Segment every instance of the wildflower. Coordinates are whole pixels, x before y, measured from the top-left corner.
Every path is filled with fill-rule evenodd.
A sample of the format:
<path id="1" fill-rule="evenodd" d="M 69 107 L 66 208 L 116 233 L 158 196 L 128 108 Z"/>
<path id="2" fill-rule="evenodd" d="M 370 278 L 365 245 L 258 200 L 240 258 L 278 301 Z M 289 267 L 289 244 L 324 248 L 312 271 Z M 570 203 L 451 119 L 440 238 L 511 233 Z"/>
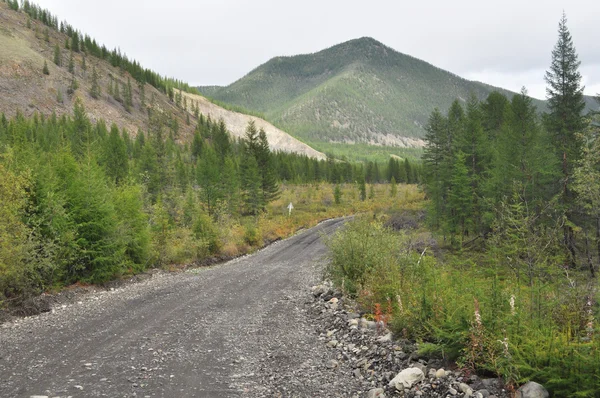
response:
<path id="1" fill-rule="evenodd" d="M 515 295 L 511 295 L 510 302 L 511 311 L 511 315 L 516 315 L 515 302 Z"/>

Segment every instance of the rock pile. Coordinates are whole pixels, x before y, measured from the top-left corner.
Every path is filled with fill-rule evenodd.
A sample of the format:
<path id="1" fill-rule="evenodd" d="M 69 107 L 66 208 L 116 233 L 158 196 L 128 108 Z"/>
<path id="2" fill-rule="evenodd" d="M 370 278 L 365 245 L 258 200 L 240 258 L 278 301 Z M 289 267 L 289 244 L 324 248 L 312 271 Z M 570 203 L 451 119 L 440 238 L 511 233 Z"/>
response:
<path id="1" fill-rule="evenodd" d="M 483 379 L 474 375 L 468 376 L 458 370 L 444 369 L 452 365 L 440 359 L 423 357 L 419 354 L 417 345 L 407 340 L 394 340 L 391 333 L 385 327 L 362 317 L 356 311 L 356 307 L 329 283 L 324 283 L 312 288 L 313 299 L 309 304 L 309 312 L 317 325 L 317 331 L 326 349 L 332 350 L 332 361 L 328 367 L 333 368 L 344 362 L 348 363 L 353 370 L 353 376 L 361 382 L 367 397 L 372 398 L 399 397 L 447 397 L 502 398 L 511 396 L 500 379 Z"/>

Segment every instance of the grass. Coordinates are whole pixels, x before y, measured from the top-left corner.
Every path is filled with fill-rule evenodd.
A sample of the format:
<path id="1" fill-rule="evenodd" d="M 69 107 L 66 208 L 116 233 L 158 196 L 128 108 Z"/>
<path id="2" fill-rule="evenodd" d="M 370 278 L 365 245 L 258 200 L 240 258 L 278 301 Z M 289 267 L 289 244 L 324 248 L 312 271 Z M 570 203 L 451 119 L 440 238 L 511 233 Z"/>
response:
<path id="1" fill-rule="evenodd" d="M 404 148 L 388 146 L 377 146 L 360 143 L 354 144 L 330 143 L 314 141 L 316 142 L 307 142 L 307 144 L 323 153 L 330 153 L 339 159 L 345 159 L 349 161 L 357 161 L 361 162 L 370 161 L 381 163 L 389 162 L 390 157 L 394 156 L 401 159 L 407 158 L 412 161 L 420 160 L 423 152 L 423 148 Z"/>
<path id="2" fill-rule="evenodd" d="M 507 265 L 501 250 L 488 250 L 484 252 L 445 252 L 444 257 L 432 255 L 435 248 L 431 233 L 424 228 L 395 232 L 387 229 L 381 221 L 362 217 L 338 232 L 328 241 L 332 252 L 329 274 L 336 284 L 355 297 L 365 310 L 376 314 L 381 307 L 392 306 L 392 318 L 390 326 L 397 336 L 416 340 L 419 344 L 419 352 L 453 361 L 462 369 L 501 376 L 513 388 L 529 380 L 541 383 L 555 396 L 600 397 L 600 338 L 598 283 L 573 269 L 567 274 L 556 264 L 537 264 L 536 277 L 531 280 Z"/>
<path id="3" fill-rule="evenodd" d="M 391 198 L 389 184 L 374 184 L 375 198 L 360 201 L 357 186 L 350 184 L 341 185 L 342 197 L 339 205 L 334 202 L 334 186 L 327 184 L 316 184 L 314 185 L 286 185 L 282 187 L 281 197 L 268 205 L 266 212 L 257 217 L 249 216 L 234 218 L 229 216 L 217 217 L 216 221 L 207 223 L 207 227 L 214 236 L 213 242 L 208 242 L 211 238 L 203 236 L 199 238 L 191 228 L 179 227 L 170 230 L 167 237 L 162 237 L 168 242 L 163 245 L 167 250 L 157 254 L 160 258 L 159 263 L 169 269 L 178 269 L 194 263 L 204 263 L 208 257 L 221 257 L 228 258 L 252 252 L 266 244 L 292 235 L 300 229 L 311 228 L 323 220 L 363 213 L 380 214 L 390 209 L 397 209 L 422 201 L 422 195 L 415 185 L 399 185 L 397 197 Z M 290 202 L 295 207 L 290 215 L 287 208 Z"/>

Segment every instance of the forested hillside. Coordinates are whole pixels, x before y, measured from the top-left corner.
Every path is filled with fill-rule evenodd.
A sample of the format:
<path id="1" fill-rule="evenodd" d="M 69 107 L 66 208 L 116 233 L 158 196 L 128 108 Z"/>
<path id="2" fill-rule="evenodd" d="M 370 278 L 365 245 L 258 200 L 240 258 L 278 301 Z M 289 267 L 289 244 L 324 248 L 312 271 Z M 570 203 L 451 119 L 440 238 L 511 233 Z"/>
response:
<path id="1" fill-rule="evenodd" d="M 19 112 L 28 117 L 36 112 L 47 114 L 54 112 L 59 116 L 65 113 L 70 113 L 76 100 L 81 100 L 89 116 L 94 122 L 103 119 L 109 125 L 114 123 L 121 129 L 126 129 L 134 137 L 139 130 L 148 130 L 152 112 L 161 112 L 168 120 L 169 127 L 177 141 L 190 143 L 200 112 L 216 120 L 223 118 L 238 136 L 242 135 L 248 121 L 253 120 L 266 130 L 272 150 L 293 152 L 321 158 L 325 156 L 261 119 L 225 109 L 210 103 L 193 88 L 178 80 L 162 76 L 132 60 L 119 49 L 109 50 L 91 37 L 77 30 L 66 22 L 61 22 L 51 13 L 29 2 L 0 1 L 0 86 L 2 90 L 0 97 L 0 110 L 10 117 Z"/>
<path id="2" fill-rule="evenodd" d="M 330 145 L 337 143 L 354 144 L 358 143 L 388 147 L 388 153 L 394 153 L 393 147 L 422 147 L 428 116 L 433 108 L 447 109 L 456 98 L 464 106 L 472 94 L 482 101 L 493 91 L 497 91 L 510 98 L 516 93 L 482 83 L 467 80 L 423 61 L 401 53 L 371 38 L 365 37 L 340 44 L 316 53 L 286 57 L 277 57 L 258 67 L 227 87 L 199 87 L 204 94 L 217 100 L 259 112 L 272 122 L 321 151 L 343 151 L 343 147 Z M 545 101 L 533 100 L 533 104 L 540 112 L 546 110 Z M 586 98 L 588 108 L 598 109 L 597 104 L 590 98 Z M 357 146 L 355 150 L 368 155 L 369 151 Z"/>

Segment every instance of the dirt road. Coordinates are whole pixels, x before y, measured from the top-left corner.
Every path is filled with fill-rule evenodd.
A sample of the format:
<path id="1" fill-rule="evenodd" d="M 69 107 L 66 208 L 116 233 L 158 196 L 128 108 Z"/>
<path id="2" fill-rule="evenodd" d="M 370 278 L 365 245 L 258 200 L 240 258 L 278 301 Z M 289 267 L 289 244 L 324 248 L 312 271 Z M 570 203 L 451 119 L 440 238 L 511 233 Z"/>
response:
<path id="1" fill-rule="evenodd" d="M 244 396 L 347 397 L 362 389 L 349 370 L 342 366 L 330 369 L 331 354 L 320 339 L 304 306 L 312 286 L 321 275 L 326 249 L 321 240 L 321 234 L 329 234 L 342 225 L 343 220 L 331 220 L 291 238 L 277 243 L 255 254 L 213 267 L 175 274 L 157 274 L 147 281 L 110 291 L 92 294 L 71 305 L 56 308 L 51 312 L 0 326 L 0 397 L 27 397 L 36 396 L 63 397 L 231 397 Z"/>

